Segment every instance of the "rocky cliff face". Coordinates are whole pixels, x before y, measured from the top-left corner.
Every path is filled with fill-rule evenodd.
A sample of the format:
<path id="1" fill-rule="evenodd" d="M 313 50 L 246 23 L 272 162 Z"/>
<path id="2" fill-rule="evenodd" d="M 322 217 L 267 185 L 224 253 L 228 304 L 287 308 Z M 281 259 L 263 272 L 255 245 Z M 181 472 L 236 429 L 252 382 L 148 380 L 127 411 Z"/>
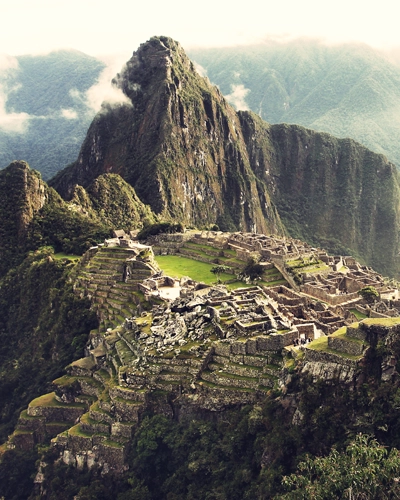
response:
<path id="1" fill-rule="evenodd" d="M 8 266 L 8 260 L 14 262 L 22 246 L 24 245 L 28 227 L 34 216 L 44 205 L 47 197 L 46 192 L 47 186 L 41 179 L 38 173 L 30 170 L 26 162 L 20 161 L 14 161 L 5 169 L 0 172 L 0 192 L 2 202 L 0 206 L 0 275 Z"/>
<path id="2" fill-rule="evenodd" d="M 395 167 L 382 156 L 373 153 L 352 140 L 342 140 L 293 125 L 269 125 L 253 114 L 245 112 L 236 113 L 227 103 L 219 91 L 198 74 L 178 43 L 166 37 L 154 37 L 138 49 L 121 73 L 115 79 L 115 83 L 129 99 L 129 103 L 111 107 L 105 105 L 91 125 L 77 161 L 55 177 L 51 183 L 66 199 L 71 198 L 77 183 L 85 188 L 102 173 L 117 173 L 134 187 L 140 199 L 162 217 L 201 227 L 216 223 L 224 230 L 239 230 L 283 234 L 287 232 L 317 245 L 324 246 L 332 253 L 354 254 L 383 273 L 394 275 L 398 273 L 399 183 Z"/>
<path id="3" fill-rule="evenodd" d="M 252 172 L 238 117 L 219 92 L 197 73 L 179 44 L 168 38 L 153 38 L 140 47 L 114 81 L 129 98 L 131 104 L 105 109 L 94 120 L 76 163 L 56 177 L 52 183 L 64 197 L 70 196 L 74 185 L 79 184 L 85 187 L 100 174 L 106 172 L 118 173 L 133 186 L 141 199 L 164 217 L 177 219 L 187 224 L 204 225 L 217 222 L 224 229 L 239 229 L 255 231 L 283 232 L 282 225 L 265 187 L 257 182 Z"/>
<path id="4" fill-rule="evenodd" d="M 359 255 L 370 265 L 386 275 L 398 272 L 398 255 L 399 243 L 398 230 L 400 223 L 399 201 L 400 197 L 398 173 L 395 166 L 382 155 L 375 154 L 355 141 L 348 139 L 338 139 L 330 135 L 316 132 L 294 125 L 269 125 L 252 113 L 239 112 L 240 120 L 252 167 L 257 178 L 272 187 L 271 196 L 286 227 L 291 235 L 324 247 L 333 253 Z"/>

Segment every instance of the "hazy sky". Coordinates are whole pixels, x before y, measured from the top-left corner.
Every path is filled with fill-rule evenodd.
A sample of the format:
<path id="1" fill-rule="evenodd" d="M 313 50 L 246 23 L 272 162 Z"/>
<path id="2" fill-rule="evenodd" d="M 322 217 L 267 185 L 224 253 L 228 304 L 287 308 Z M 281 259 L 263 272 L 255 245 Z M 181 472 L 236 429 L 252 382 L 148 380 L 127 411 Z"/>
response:
<path id="1" fill-rule="evenodd" d="M 375 46 L 400 46 L 400 30 L 398 26 L 398 16 L 400 5 L 397 0 L 383 0 L 372 2 L 365 0 L 247 0 L 242 2 L 222 0 L 202 0 L 196 3 L 185 0 L 38 0 L 0 0 L 0 53 L 15 55 L 43 52 L 61 48 L 72 48 L 97 56 L 119 53 L 128 58 L 138 45 L 154 35 L 167 35 L 179 41 L 185 49 L 195 45 L 221 45 L 240 44 L 271 36 L 301 36 L 322 37 L 332 41 L 360 40 Z"/>

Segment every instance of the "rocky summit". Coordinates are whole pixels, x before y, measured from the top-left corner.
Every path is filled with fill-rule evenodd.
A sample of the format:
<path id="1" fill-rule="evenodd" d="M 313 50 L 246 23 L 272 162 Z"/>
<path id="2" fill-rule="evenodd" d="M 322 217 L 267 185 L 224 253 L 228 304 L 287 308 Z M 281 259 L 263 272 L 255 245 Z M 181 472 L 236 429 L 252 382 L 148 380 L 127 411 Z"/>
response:
<path id="1" fill-rule="evenodd" d="M 216 224 L 223 230 L 239 230 L 292 235 L 327 248 L 333 253 L 354 254 L 385 274 L 394 275 L 398 270 L 399 184 L 396 168 L 384 156 L 376 154 L 350 139 L 340 139 L 293 125 L 269 125 L 250 112 L 234 112 L 217 88 L 199 75 L 179 44 L 167 37 L 155 37 L 140 46 L 113 81 L 126 97 L 122 104 L 114 106 L 106 104 L 93 121 L 76 162 L 57 175 L 50 183 L 66 199 L 71 198 L 76 184 L 86 187 L 98 176 L 105 173 L 116 173 L 133 186 L 140 199 L 162 218 L 181 222 L 188 226 L 203 227 Z"/>

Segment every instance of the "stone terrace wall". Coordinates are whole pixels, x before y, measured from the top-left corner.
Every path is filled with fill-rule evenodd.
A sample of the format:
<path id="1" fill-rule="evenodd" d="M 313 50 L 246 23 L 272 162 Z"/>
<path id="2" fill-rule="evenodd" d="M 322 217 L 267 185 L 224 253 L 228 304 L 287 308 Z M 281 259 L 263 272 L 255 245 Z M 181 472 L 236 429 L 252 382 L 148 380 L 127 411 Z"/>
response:
<path id="1" fill-rule="evenodd" d="M 307 299 L 297 294 L 291 290 L 283 286 L 276 287 L 262 287 L 263 291 L 271 298 L 280 304 L 288 306 L 302 305 L 306 303 Z"/>
<path id="2" fill-rule="evenodd" d="M 328 363 L 334 363 L 346 366 L 353 367 L 357 367 L 359 361 L 345 358 L 339 355 L 322 351 L 318 351 L 313 349 L 305 348 L 305 361 L 313 362 Z"/>
<path id="3" fill-rule="evenodd" d="M 363 344 L 355 342 L 341 338 L 335 337 L 328 337 L 328 347 L 331 349 L 346 353 L 352 355 L 361 355 L 363 352 L 366 346 Z"/>
<path id="4" fill-rule="evenodd" d="M 347 326 L 346 332 L 346 336 L 355 338 L 361 340 L 366 340 L 367 336 L 367 331 L 361 328 L 357 327 Z"/>
<path id="5" fill-rule="evenodd" d="M 328 303 L 331 305 L 339 305 L 346 302 L 360 298 L 356 292 L 347 294 L 337 295 L 330 294 L 321 288 L 317 286 L 308 284 L 304 284 L 301 288 L 303 293 L 305 293 L 320 300 Z"/>

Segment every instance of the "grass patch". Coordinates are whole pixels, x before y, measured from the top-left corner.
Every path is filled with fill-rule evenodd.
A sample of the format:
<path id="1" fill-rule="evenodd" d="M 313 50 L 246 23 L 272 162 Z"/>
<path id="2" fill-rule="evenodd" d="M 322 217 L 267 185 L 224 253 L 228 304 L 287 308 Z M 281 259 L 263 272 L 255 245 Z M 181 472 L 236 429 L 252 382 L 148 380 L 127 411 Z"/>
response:
<path id="1" fill-rule="evenodd" d="M 60 402 L 55 399 L 55 391 L 50 393 L 46 394 L 39 397 L 30 402 L 29 407 L 37 407 L 41 406 L 46 407 L 72 407 L 76 408 L 77 407 L 82 408 L 86 406 L 82 403 L 64 403 Z"/>
<path id="2" fill-rule="evenodd" d="M 328 348 L 328 336 L 322 336 L 317 339 L 313 340 L 307 347 L 314 350 L 319 351 L 327 350 Z"/>
<path id="3" fill-rule="evenodd" d="M 72 427 L 68 430 L 68 434 L 72 436 L 77 436 L 87 438 L 91 438 L 93 435 L 93 433 L 90 433 L 82 430 L 80 426 L 80 424 L 78 424 Z"/>
<path id="4" fill-rule="evenodd" d="M 239 288 L 247 288 L 255 286 L 251 283 L 246 283 L 242 281 L 235 281 L 235 282 L 227 284 L 227 288 L 230 290 L 235 290 Z"/>
<path id="5" fill-rule="evenodd" d="M 363 357 L 362 355 L 353 355 L 339 351 L 328 348 L 328 336 L 323 336 L 311 342 L 306 348 L 318 351 L 322 351 L 342 357 L 348 359 L 352 360 L 357 361 Z M 336 337 L 339 336 L 344 336 L 343 332 L 340 329 L 332 335 Z M 343 327 L 344 329 L 347 327 Z"/>
<path id="6" fill-rule="evenodd" d="M 311 273 L 309 274 L 326 271 L 330 270 L 330 268 L 328 265 L 324 264 L 322 265 L 316 265 L 311 267 L 307 267 L 298 269 L 298 272 L 303 273 Z"/>
<path id="7" fill-rule="evenodd" d="M 393 326 L 400 324 L 400 317 L 391 317 L 389 318 L 371 318 L 365 319 L 361 322 L 368 325 Z"/>
<path id="8" fill-rule="evenodd" d="M 342 338 L 348 341 L 362 345 L 368 345 L 368 343 L 364 340 L 359 339 L 354 337 L 351 337 L 347 336 L 347 327 L 343 327 L 338 330 L 329 336 L 333 337 L 337 337 Z"/>
<path id="9" fill-rule="evenodd" d="M 80 422 L 84 424 L 90 425 L 94 425 L 99 423 L 98 422 L 90 417 L 89 413 L 84 413 L 80 418 Z"/>
<path id="10" fill-rule="evenodd" d="M 185 257 L 170 255 L 164 256 L 156 256 L 156 261 L 165 274 L 179 279 L 184 276 L 190 276 L 194 281 L 203 282 L 210 285 L 216 282 L 216 276 L 210 272 L 211 268 L 215 265 L 198 261 Z M 224 273 L 220 275 L 220 279 L 224 281 L 232 279 L 232 275 L 230 274 Z"/>
<path id="11" fill-rule="evenodd" d="M 80 258 L 80 256 L 67 254 L 63 252 L 58 252 L 60 253 L 55 253 L 53 256 L 54 259 L 58 260 L 62 260 L 67 259 L 73 261 L 79 260 Z"/>
<path id="12" fill-rule="evenodd" d="M 356 309 L 350 309 L 350 310 L 358 320 L 362 320 L 368 317 L 366 315 L 362 313 Z"/>
<path id="13" fill-rule="evenodd" d="M 95 367 L 95 363 L 91 356 L 87 356 L 89 357 L 82 358 L 75 361 L 69 366 L 73 366 L 78 367 L 80 368 L 90 370 Z"/>

